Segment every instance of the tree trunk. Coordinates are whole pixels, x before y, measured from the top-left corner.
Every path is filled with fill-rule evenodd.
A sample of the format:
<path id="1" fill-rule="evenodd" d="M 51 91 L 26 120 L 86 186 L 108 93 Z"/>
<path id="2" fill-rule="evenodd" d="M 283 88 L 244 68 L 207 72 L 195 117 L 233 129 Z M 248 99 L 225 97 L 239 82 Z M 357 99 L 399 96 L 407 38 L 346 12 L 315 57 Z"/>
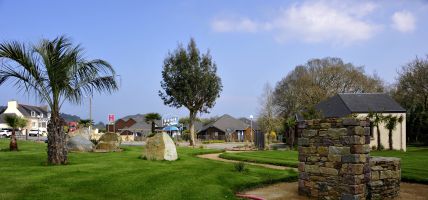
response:
<path id="1" fill-rule="evenodd" d="M 62 123 L 63 125 L 63 121 L 60 117 L 58 112 L 55 112 L 57 113 L 52 112 L 50 121 L 48 125 L 48 163 L 54 165 L 67 164 L 67 158 L 66 137 L 63 128 Z"/>
<path id="2" fill-rule="evenodd" d="M 392 130 L 389 130 L 389 149 L 392 150 L 393 148 L 392 134 Z"/>
<path id="3" fill-rule="evenodd" d="M 14 130 L 13 128 L 11 137 L 10 142 L 10 151 L 18 151 L 18 146 L 15 133 L 15 128 Z"/>
<path id="4" fill-rule="evenodd" d="M 377 133 L 377 150 L 381 150 L 381 137 L 380 139 L 381 135 L 380 132 L 379 125 L 376 125 Z"/>
<path id="5" fill-rule="evenodd" d="M 155 123 L 156 122 L 152 121 L 151 126 L 151 132 L 154 133 L 155 133 Z"/>
<path id="6" fill-rule="evenodd" d="M 194 122 L 196 115 L 194 112 L 190 111 L 189 117 L 189 121 L 190 135 L 190 146 L 195 146 L 195 137 Z"/>

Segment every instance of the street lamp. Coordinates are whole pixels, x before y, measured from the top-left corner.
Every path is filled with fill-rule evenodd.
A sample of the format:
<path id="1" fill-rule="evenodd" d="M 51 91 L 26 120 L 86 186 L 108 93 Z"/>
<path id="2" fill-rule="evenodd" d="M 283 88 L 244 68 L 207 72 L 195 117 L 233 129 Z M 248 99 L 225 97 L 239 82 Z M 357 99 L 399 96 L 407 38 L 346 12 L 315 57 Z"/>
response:
<path id="1" fill-rule="evenodd" d="M 253 142 L 253 132 L 252 125 L 253 115 L 250 115 L 250 132 L 251 142 Z"/>

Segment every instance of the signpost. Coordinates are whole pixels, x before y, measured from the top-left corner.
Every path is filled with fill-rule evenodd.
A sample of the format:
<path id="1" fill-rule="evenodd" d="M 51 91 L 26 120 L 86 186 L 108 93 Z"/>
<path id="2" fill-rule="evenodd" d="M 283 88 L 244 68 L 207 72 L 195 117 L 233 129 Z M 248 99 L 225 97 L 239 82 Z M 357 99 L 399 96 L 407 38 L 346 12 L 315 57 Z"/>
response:
<path id="1" fill-rule="evenodd" d="M 109 114 L 108 117 L 108 121 L 110 125 L 113 124 L 113 132 L 115 132 L 115 115 L 113 114 Z"/>

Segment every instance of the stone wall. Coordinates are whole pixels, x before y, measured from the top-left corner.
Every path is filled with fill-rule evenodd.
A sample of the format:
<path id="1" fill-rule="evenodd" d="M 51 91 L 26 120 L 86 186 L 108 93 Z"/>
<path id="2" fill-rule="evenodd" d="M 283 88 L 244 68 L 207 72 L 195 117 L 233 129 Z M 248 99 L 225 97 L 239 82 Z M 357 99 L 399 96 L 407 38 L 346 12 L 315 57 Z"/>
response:
<path id="1" fill-rule="evenodd" d="M 398 194 L 399 186 L 399 178 L 397 188 L 397 172 L 399 174 L 399 159 L 397 166 L 396 158 L 391 162 L 382 158 L 374 159 L 370 163 L 370 132 L 369 121 L 363 121 L 352 118 L 346 118 L 342 119 L 307 120 L 304 124 L 303 129 L 298 140 L 299 162 L 299 194 L 320 199 L 363 199 L 385 195 L 393 196 Z M 375 170 L 374 174 L 371 174 L 371 170 Z M 376 174 L 380 175 L 376 179 Z"/>
<path id="2" fill-rule="evenodd" d="M 325 120 L 310 120 L 306 121 L 306 126 L 298 140 L 299 148 L 299 192 L 300 194 L 321 199 L 364 199 L 367 193 L 365 185 L 370 181 L 370 167 L 368 162 L 370 149 L 369 122 L 352 119 L 327 119 Z"/>
<path id="3" fill-rule="evenodd" d="M 367 187 L 368 191 L 368 195 L 369 199 L 391 199 L 399 195 L 400 181 L 401 173 L 400 162 L 399 158 L 375 157 L 370 158 L 371 174 L 371 180 Z"/>

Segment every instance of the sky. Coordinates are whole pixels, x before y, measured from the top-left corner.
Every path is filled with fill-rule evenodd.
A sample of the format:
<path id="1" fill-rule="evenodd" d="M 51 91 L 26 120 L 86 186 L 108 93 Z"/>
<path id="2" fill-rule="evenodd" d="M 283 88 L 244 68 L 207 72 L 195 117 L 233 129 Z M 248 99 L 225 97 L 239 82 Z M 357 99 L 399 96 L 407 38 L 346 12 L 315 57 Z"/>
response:
<path id="1" fill-rule="evenodd" d="M 85 58 L 90 59 L 100 58 L 110 62 L 120 76 L 120 90 L 112 94 L 94 94 L 92 101 L 93 117 L 95 121 L 107 122 L 107 114 L 115 114 L 117 118 L 132 114 L 152 112 L 157 112 L 166 117 L 175 116 L 186 116 L 189 112 L 184 108 L 176 109 L 164 105 L 158 94 L 160 88 L 162 64 L 169 51 L 173 51 L 179 43 L 186 44 L 193 37 L 202 53 L 209 50 L 218 68 L 218 75 L 222 78 L 223 90 L 210 113 L 199 117 L 219 116 L 226 113 L 236 117 L 256 116 L 260 108 L 260 98 L 265 83 L 273 86 L 297 66 L 306 63 L 310 58 L 338 57 L 357 66 L 363 66 L 368 74 L 376 73 L 387 83 L 392 84 L 396 80 L 398 70 L 417 56 L 424 57 L 428 54 L 428 1 L 402 1 L 398 0 L 370 1 L 326 1 L 318 0 L 296 1 L 235 0 L 201 1 L 196 0 L 170 1 L 110 1 L 98 0 L 50 1 L 0 0 L 0 42 L 13 41 L 35 44 L 41 39 L 52 39 L 61 35 L 69 36 L 75 44 L 80 44 L 85 50 Z M 22 92 L 17 92 L 12 83 L 0 85 L 0 104 L 6 105 L 9 100 L 14 99 L 23 104 L 42 105 L 37 99 Z M 62 108 L 62 112 L 78 115 L 83 118 L 89 118 L 89 98 L 79 105 L 65 103 Z"/>

